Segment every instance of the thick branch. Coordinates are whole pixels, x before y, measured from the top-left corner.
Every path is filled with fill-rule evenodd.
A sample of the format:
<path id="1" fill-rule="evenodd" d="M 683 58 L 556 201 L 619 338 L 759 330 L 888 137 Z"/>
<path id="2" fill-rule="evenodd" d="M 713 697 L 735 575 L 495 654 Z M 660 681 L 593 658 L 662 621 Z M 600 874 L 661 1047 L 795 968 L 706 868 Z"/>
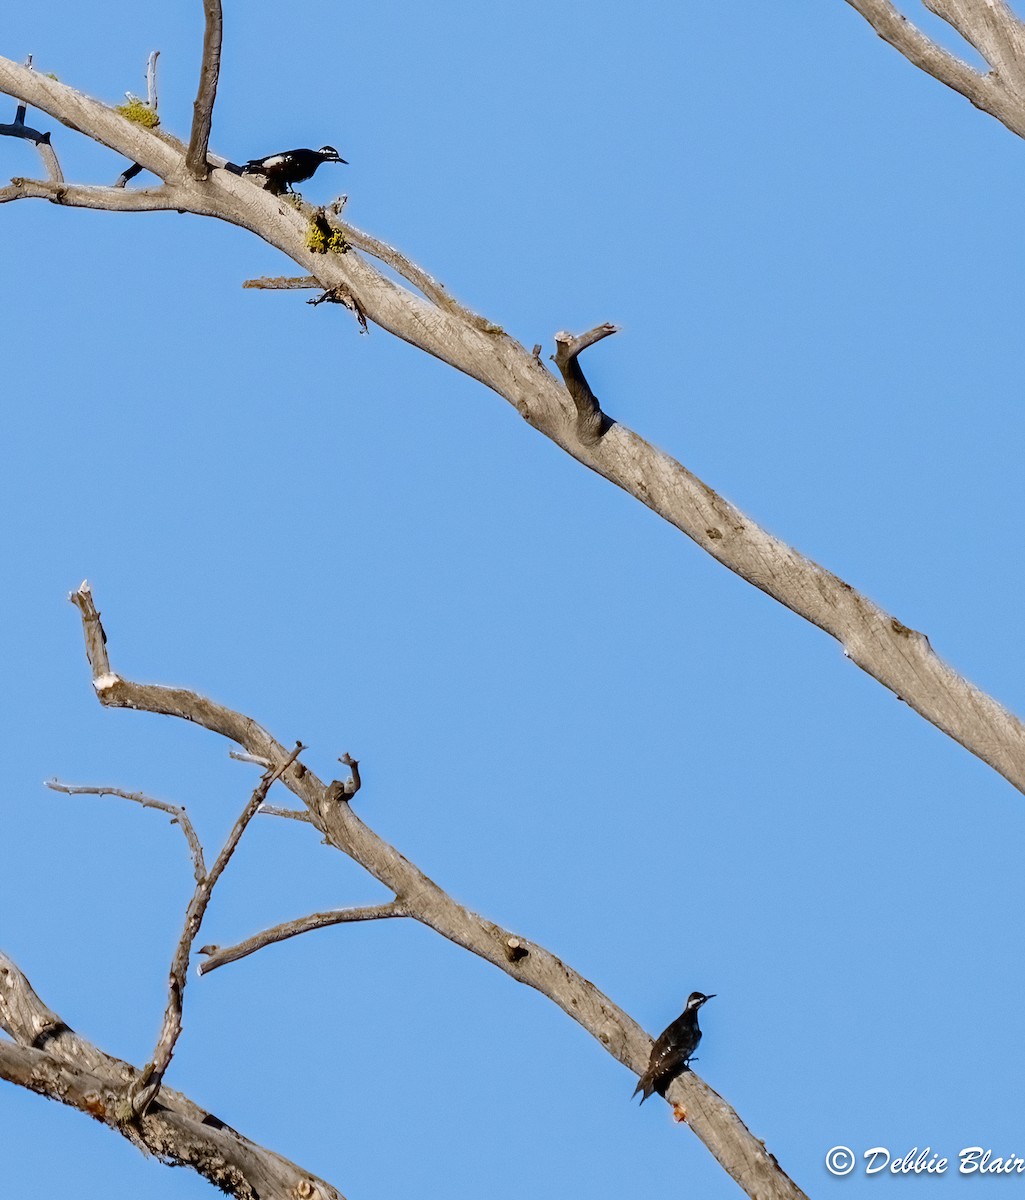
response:
<path id="1" fill-rule="evenodd" d="M 309 206 L 299 209 L 228 170 L 215 170 L 204 184 L 180 177 L 181 153 L 171 138 L 145 131 L 70 88 L 0 58 L 0 89 L 79 129 L 163 177 L 175 176 L 181 210 L 217 217 L 250 230 L 285 253 L 324 287 L 352 296 L 366 318 L 492 388 L 512 403 L 528 422 L 586 466 L 609 479 L 687 535 L 725 566 L 837 639 L 850 659 L 921 714 L 1025 792 L 1025 727 L 1016 717 L 954 672 L 933 653 L 927 639 L 856 592 L 853 588 L 759 527 L 680 464 L 617 421 L 594 445 L 580 439 L 576 410 L 565 389 L 525 348 L 496 326 L 424 299 L 392 281 L 357 251 L 321 253 L 309 248 Z M 1007 113 L 999 117 L 1025 136 L 1025 111 L 1015 103 L 1017 126 Z M 851 0 L 876 12 L 880 0 Z M 990 94 L 984 88 L 977 101 L 985 108 Z"/>
<path id="2" fill-rule="evenodd" d="M 994 117 L 1019 136 L 1025 137 L 1025 108 L 1019 95 L 1005 85 L 1003 79 L 981 74 L 934 42 L 908 20 L 890 0 L 846 0 L 849 4 L 865 18 L 881 38 L 900 52 L 913 64 L 965 97 L 976 107 Z M 973 44 L 984 40 L 970 35 L 953 20 L 954 5 L 929 2 L 927 6 L 950 21 Z M 988 57 L 980 44 L 979 50 Z"/>
<path id="3" fill-rule="evenodd" d="M 81 132 L 164 179 L 180 171 L 183 151 L 179 144 L 167 134 L 157 133 L 130 120 L 115 110 L 78 91 L 47 76 L 0 57 L 0 90 L 45 113 L 72 129 Z"/>
<path id="4" fill-rule="evenodd" d="M 925 7 L 947 22 L 980 53 L 997 74 L 999 82 L 1012 88 L 1020 103 L 1022 96 L 1023 72 L 1025 68 L 1025 29 L 1004 0 L 923 0 Z"/>
<path id="5" fill-rule="evenodd" d="M 235 945 L 225 948 L 218 947 L 207 950 L 209 957 L 199 965 L 199 974 L 206 974 L 226 964 L 237 961 L 265 947 L 304 933 L 338 924 L 410 916 L 403 904 L 397 900 L 386 904 L 325 911 L 311 914 L 305 917 L 271 927 Z"/>
<path id="6" fill-rule="evenodd" d="M 291 753 L 279 759 L 278 764 L 266 771 L 235 824 L 209 872 L 199 880 L 186 914 L 183 930 L 172 961 L 169 980 L 169 995 L 160 1035 L 151 1060 L 133 1090 L 136 1113 L 144 1113 L 160 1088 L 163 1077 L 170 1063 L 182 1026 L 183 998 L 192 946 L 200 928 L 214 888 L 223 873 L 247 826 L 260 807 L 270 788 L 294 762 L 303 748 L 298 742 Z"/>
<path id="7" fill-rule="evenodd" d="M 222 36 L 222 17 L 221 0 L 203 0 L 205 23 L 202 62 L 197 97 L 194 103 L 194 115 L 186 162 L 189 173 L 197 180 L 205 180 L 209 172 L 207 156 L 213 109 L 218 82 Z"/>
<path id="8" fill-rule="evenodd" d="M 553 357 L 562 375 L 575 407 L 577 415 L 577 435 L 582 443 L 593 447 L 613 424 L 602 411 L 600 404 L 590 387 L 579 364 L 578 357 L 581 352 L 598 341 L 619 331 L 617 326 L 606 322 L 581 335 L 573 335 L 564 330 L 556 334 L 556 353 Z"/>
<path id="9" fill-rule="evenodd" d="M 454 901 L 423 872 L 359 820 L 351 805 L 332 800 L 329 788 L 309 769 L 296 763 L 281 776 L 286 786 L 305 804 L 329 843 L 352 858 L 397 896 L 408 915 L 548 997 L 591 1034 L 614 1057 L 639 1076 L 646 1067 L 652 1042 L 638 1024 L 596 988 L 546 949 L 496 925 Z M 287 757 L 283 746 L 251 718 L 185 689 L 133 683 L 112 673 L 105 653 L 94 661 L 99 619 L 90 591 L 81 588 L 72 598 L 81 611 L 96 692 L 101 704 L 177 716 L 232 739 L 248 754 L 277 763 Z M 726 1102 L 693 1072 L 686 1072 L 668 1089 L 667 1100 L 685 1105 L 689 1126 L 748 1195 L 763 1200 L 799 1200 L 805 1196 Z"/>
<path id="10" fill-rule="evenodd" d="M 50 789 L 68 795 L 107 795 L 129 800 L 148 808 L 159 810 L 171 815 L 173 824 L 177 824 L 181 828 L 189 847 L 193 863 L 195 877 L 198 883 L 202 882 L 206 874 L 202 846 L 185 808 L 150 797 L 140 792 L 129 792 L 122 789 L 107 787 L 66 785 L 54 780 L 48 780 L 45 785 Z"/>
<path id="11" fill-rule="evenodd" d="M 140 1119 L 130 1120 L 125 1101 L 126 1089 L 136 1079 L 136 1069 L 75 1035 L 59 1017 L 43 1005 L 22 973 L 11 960 L 0 952 L 0 1025 L 15 1041 L 0 1041 L 0 1077 L 86 1113 L 166 1163 L 191 1168 L 228 1194 L 246 1200 L 345 1200 L 334 1187 L 274 1152 L 251 1141 L 185 1097 L 164 1088 L 159 1103 Z"/>

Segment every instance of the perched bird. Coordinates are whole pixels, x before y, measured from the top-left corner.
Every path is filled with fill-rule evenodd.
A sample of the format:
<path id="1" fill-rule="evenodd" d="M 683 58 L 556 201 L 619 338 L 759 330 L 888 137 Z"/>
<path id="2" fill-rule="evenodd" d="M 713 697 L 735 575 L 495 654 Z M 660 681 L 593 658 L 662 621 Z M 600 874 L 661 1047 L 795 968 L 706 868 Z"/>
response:
<path id="1" fill-rule="evenodd" d="M 698 1011 L 702 1005 L 715 996 L 694 992 L 688 998 L 683 1014 L 669 1025 L 654 1043 L 647 1069 L 641 1077 L 633 1094 L 642 1093 L 641 1104 L 655 1092 L 664 1097 L 666 1091 L 673 1080 L 685 1070 L 702 1036 L 698 1023 Z"/>
<path id="2" fill-rule="evenodd" d="M 302 148 L 270 155 L 264 158 L 249 160 L 243 168 L 243 173 L 264 175 L 267 179 L 267 189 L 275 194 L 293 190 L 293 185 L 310 179 L 322 163 L 329 162 L 347 164 L 332 146 L 324 146 L 317 150 Z"/>

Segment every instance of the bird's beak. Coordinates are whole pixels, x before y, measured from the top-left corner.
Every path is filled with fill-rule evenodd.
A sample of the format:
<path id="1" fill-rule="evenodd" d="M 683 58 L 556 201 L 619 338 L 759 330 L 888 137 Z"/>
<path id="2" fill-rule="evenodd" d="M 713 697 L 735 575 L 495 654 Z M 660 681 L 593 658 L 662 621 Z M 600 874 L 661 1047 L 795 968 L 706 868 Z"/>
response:
<path id="1" fill-rule="evenodd" d="M 706 995 L 704 1002 L 702 1003 L 706 1002 L 711 999 L 716 997 L 716 994 Z"/>
<path id="2" fill-rule="evenodd" d="M 345 160 L 339 156 L 336 157 L 330 161 L 346 165 L 349 165 L 347 160 Z"/>

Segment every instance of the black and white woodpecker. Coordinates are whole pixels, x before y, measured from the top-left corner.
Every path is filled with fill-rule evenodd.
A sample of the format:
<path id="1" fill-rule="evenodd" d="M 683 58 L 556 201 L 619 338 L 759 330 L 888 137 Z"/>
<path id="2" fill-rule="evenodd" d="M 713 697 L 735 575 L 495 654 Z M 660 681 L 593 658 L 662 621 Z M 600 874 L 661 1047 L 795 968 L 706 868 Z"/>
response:
<path id="1" fill-rule="evenodd" d="M 337 150 L 330 146 L 324 146 L 317 150 L 302 148 L 273 154 L 263 158 L 249 160 L 243 168 L 243 174 L 259 174 L 267 177 L 267 189 L 276 195 L 293 189 L 294 185 L 310 179 L 322 163 L 328 162 L 346 164 L 346 160 L 340 157 Z"/>
<path id="2" fill-rule="evenodd" d="M 667 1027 L 654 1043 L 647 1069 L 640 1078 L 633 1094 L 641 1093 L 641 1104 L 655 1092 L 664 1097 L 669 1085 L 686 1069 L 702 1037 L 698 1022 L 698 1012 L 701 1006 L 715 996 L 692 991 L 682 1015 Z"/>

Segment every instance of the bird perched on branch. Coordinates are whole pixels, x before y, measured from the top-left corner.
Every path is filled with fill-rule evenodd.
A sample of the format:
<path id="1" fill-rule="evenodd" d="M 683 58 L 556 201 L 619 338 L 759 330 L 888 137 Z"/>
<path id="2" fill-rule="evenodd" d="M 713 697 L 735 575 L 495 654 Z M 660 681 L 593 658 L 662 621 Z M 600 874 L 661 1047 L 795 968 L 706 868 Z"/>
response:
<path id="1" fill-rule="evenodd" d="M 317 150 L 302 148 L 274 154 L 258 159 L 249 160 L 243 168 L 243 174 L 259 174 L 267 177 L 267 190 L 275 194 L 294 190 L 294 185 L 312 177 L 320 165 L 327 162 L 347 164 L 332 146 L 324 146 Z"/>
<path id="2" fill-rule="evenodd" d="M 698 1024 L 698 1011 L 702 1005 L 715 996 L 694 992 L 688 998 L 683 1014 L 669 1025 L 654 1043 L 647 1069 L 641 1077 L 633 1094 L 642 1093 L 641 1104 L 655 1092 L 664 1097 L 669 1086 L 688 1066 L 689 1061 L 700 1041 L 702 1034 Z"/>

